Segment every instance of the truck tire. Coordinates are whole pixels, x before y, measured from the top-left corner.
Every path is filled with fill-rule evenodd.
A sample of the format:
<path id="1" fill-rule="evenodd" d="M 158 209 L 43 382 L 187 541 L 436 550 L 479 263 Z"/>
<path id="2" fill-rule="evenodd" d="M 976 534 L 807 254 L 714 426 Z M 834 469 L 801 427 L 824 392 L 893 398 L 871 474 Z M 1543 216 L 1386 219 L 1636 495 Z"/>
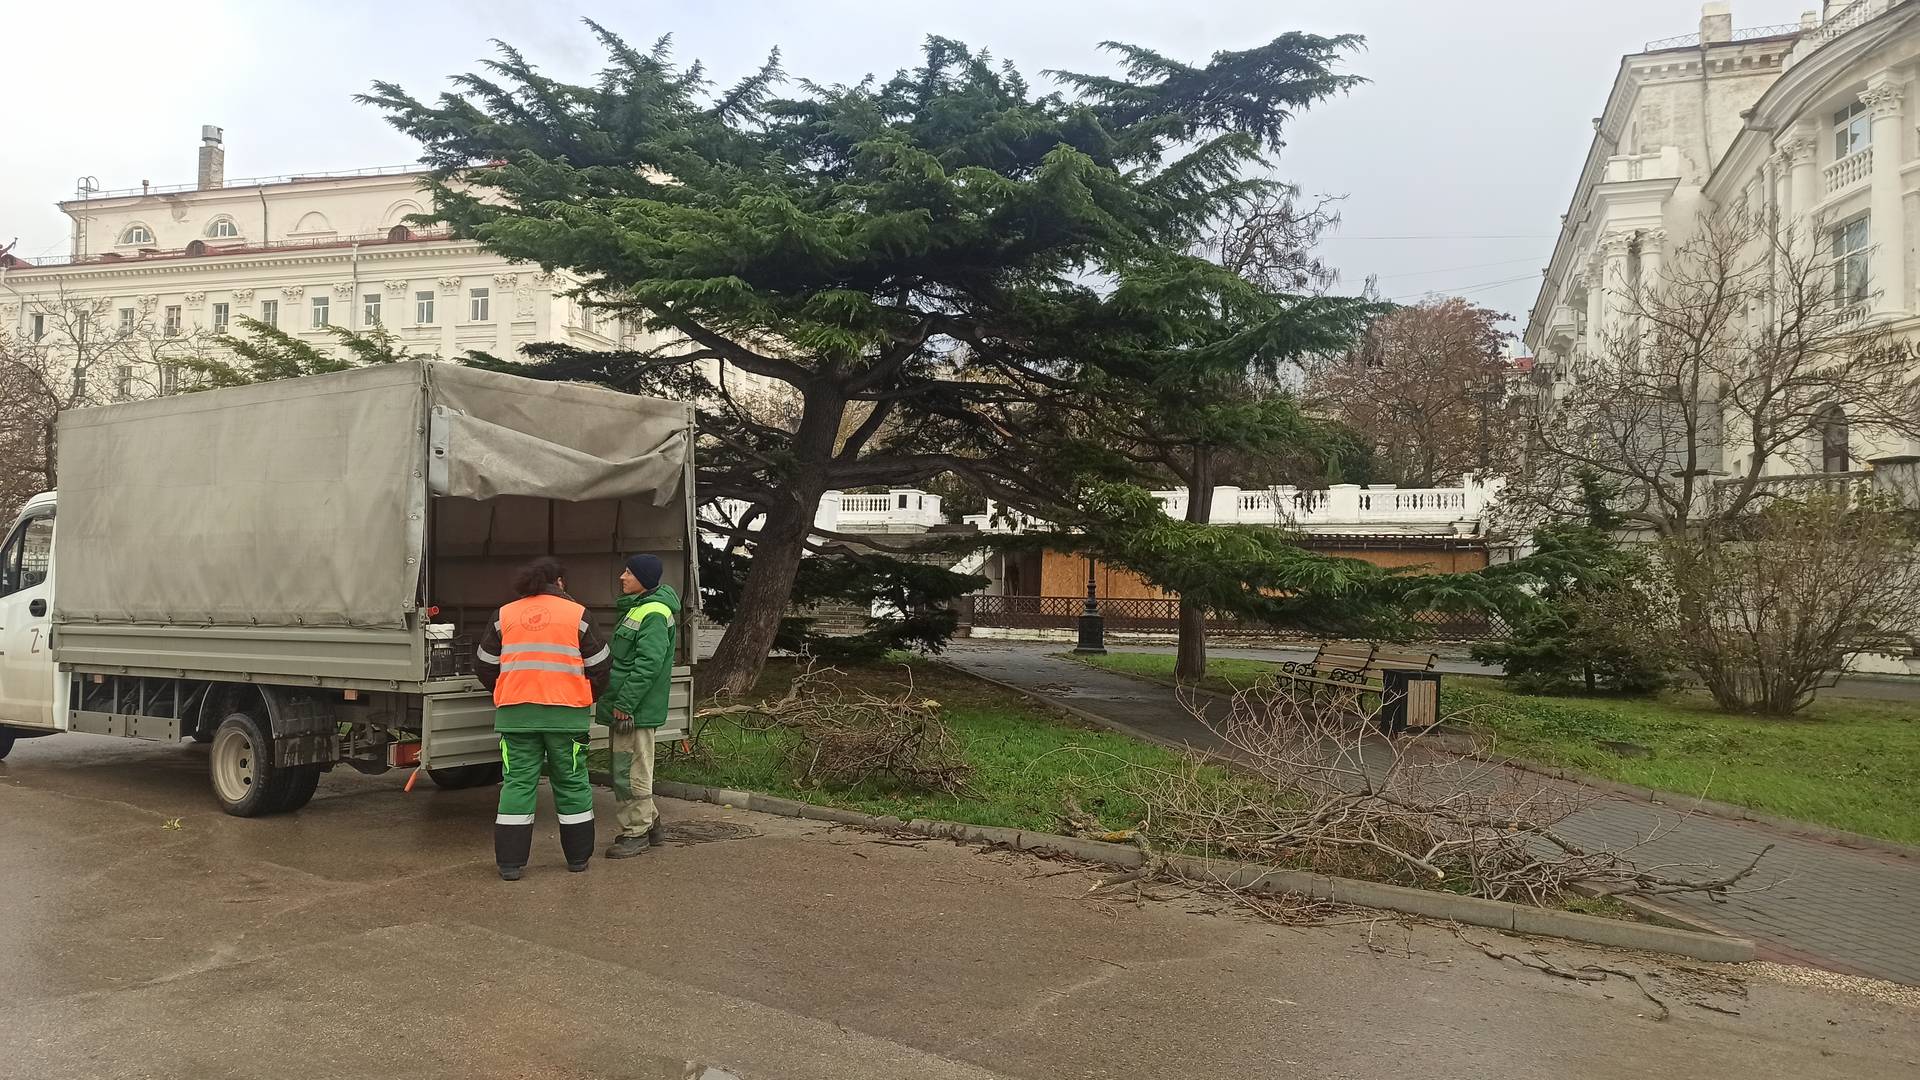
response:
<path id="1" fill-rule="evenodd" d="M 319 765 L 302 765 L 281 770 L 290 777 L 282 802 L 271 812 L 290 812 L 300 809 L 309 803 L 315 793 L 323 768 Z"/>
<path id="2" fill-rule="evenodd" d="M 214 794 L 226 812 L 235 816 L 250 817 L 277 812 L 284 808 L 290 790 L 300 770 L 275 767 L 272 761 L 272 741 L 263 724 L 251 715 L 236 711 L 227 716 L 215 731 L 209 756 L 211 778 Z"/>
<path id="3" fill-rule="evenodd" d="M 4 760 L 10 752 L 16 740 L 16 736 L 10 731 L 0 727 L 0 760 Z"/>
<path id="4" fill-rule="evenodd" d="M 498 784 L 501 780 L 501 766 L 497 763 L 478 764 L 437 769 L 429 768 L 427 773 L 436 786 L 443 790 L 456 790 Z"/>

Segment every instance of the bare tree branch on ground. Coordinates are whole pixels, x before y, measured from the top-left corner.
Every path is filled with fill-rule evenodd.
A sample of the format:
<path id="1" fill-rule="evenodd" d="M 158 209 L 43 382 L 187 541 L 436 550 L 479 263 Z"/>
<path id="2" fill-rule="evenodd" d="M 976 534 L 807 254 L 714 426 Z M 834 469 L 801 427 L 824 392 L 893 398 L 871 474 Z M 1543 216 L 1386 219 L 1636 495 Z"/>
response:
<path id="1" fill-rule="evenodd" d="M 1488 898 L 1552 905 L 1581 885 L 1642 894 L 1699 893 L 1720 897 L 1752 875 L 1759 859 L 1728 874 L 1696 876 L 1704 867 L 1634 865 L 1627 851 L 1588 849 L 1563 836 L 1555 827 L 1583 806 L 1581 792 L 1529 778 L 1501 765 L 1442 751 L 1413 739 L 1379 739 L 1374 711 L 1357 707 L 1357 693 L 1340 700 L 1315 699 L 1269 680 L 1236 694 L 1226 715 L 1217 719 L 1196 708 L 1193 714 L 1230 748 L 1231 778 L 1222 782 L 1207 760 L 1195 757 L 1182 772 L 1139 772 L 1139 796 L 1149 808 L 1149 834 L 1159 846 L 1202 850 L 1252 862 L 1291 865 L 1397 883 L 1449 889 Z"/>

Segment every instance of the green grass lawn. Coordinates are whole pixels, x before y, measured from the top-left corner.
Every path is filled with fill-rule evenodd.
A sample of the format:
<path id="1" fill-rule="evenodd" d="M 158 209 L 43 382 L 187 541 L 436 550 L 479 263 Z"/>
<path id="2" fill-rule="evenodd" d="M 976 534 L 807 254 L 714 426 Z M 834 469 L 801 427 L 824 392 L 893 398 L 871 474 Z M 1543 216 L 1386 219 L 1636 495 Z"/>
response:
<path id="1" fill-rule="evenodd" d="M 1112 828 L 1125 828 L 1139 822 L 1145 807 L 1127 790 L 1139 776 L 1132 770 L 1183 767 L 1180 756 L 1160 747 L 1098 728 L 938 664 L 923 662 L 846 670 L 848 677 L 879 694 L 884 684 L 904 691 L 909 671 L 914 692 L 941 702 L 949 726 L 973 769 L 972 796 L 905 791 L 872 780 L 847 790 L 800 789 L 783 768 L 784 733 L 747 730 L 723 718 L 707 723 L 700 736 L 706 752 L 692 755 L 663 750 L 655 771 L 663 779 L 748 790 L 871 813 L 1060 832 L 1068 798 Z M 755 691 L 756 698 L 775 696 L 786 689 L 797 669 L 791 662 L 773 661 Z"/>
<path id="2" fill-rule="evenodd" d="M 1496 679 L 1447 675 L 1442 688 L 1442 716 L 1493 733 L 1501 754 L 1607 777 L 1617 781 L 1732 803 L 1769 813 L 1907 843 L 1920 843 L 1920 706 L 1826 697 L 1789 720 L 1731 715 L 1715 711 L 1703 694 L 1676 691 L 1653 699 L 1524 696 L 1507 692 Z M 1110 671 L 1167 681 L 1172 675 L 1172 655 L 1130 653 L 1078 659 Z M 1205 686 L 1223 690 L 1250 682 L 1274 667 L 1259 661 L 1214 659 Z M 1650 757 L 1628 757 L 1602 744 L 1629 743 L 1652 752 Z"/>

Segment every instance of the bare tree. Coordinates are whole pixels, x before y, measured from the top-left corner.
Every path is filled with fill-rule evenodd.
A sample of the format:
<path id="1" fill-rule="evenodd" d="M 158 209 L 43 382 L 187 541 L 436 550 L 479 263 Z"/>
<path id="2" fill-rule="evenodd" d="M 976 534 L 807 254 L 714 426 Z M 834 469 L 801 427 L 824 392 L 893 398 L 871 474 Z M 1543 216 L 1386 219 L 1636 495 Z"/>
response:
<path id="1" fill-rule="evenodd" d="M 1844 489 L 1771 500 L 1760 512 L 1685 535 L 1666 537 L 1659 546 L 1672 588 L 1673 627 L 1665 628 L 1682 662 L 1697 675 L 1722 709 L 1788 716 L 1812 701 L 1818 689 L 1832 685 L 1846 669 L 1851 655 L 1863 651 L 1910 651 L 1920 644 L 1920 570 L 1914 525 L 1896 501 Z"/>
<path id="2" fill-rule="evenodd" d="M 23 298 L 38 333 L 30 338 L 0 328 L 0 511 L 10 516 L 28 497 L 55 486 L 57 469 L 57 419 L 62 411 L 174 393 L 180 373 L 215 346 L 212 335 L 154 318 L 150 305 L 137 306 L 126 320 L 114 317 L 103 299 L 70 297 L 62 290 L 47 296 Z"/>
<path id="3" fill-rule="evenodd" d="M 1563 516 L 1576 510 L 1579 473 L 1588 469 L 1623 492 L 1619 511 L 1631 525 L 1665 536 L 1682 534 L 1707 519 L 1739 519 L 1767 496 L 1767 477 L 1782 460 L 1810 470 L 1836 424 L 1903 435 L 1920 431 L 1920 391 L 1916 391 L 1913 349 L 1860 316 L 1869 297 L 1855 287 L 1855 275 L 1771 220 L 1736 210 L 1702 217 L 1694 235 L 1668 258 L 1646 288 L 1610 281 L 1607 294 L 1620 308 L 1592 349 L 1575 359 L 1565 394 L 1541 406 L 1529 427 L 1524 469 L 1503 497 L 1509 504 Z"/>
<path id="4" fill-rule="evenodd" d="M 1309 386 L 1309 398 L 1317 409 L 1371 439 L 1378 458 L 1402 485 L 1429 486 L 1481 468 L 1489 461 L 1503 459 L 1511 438 L 1507 412 L 1497 408 L 1509 368 L 1504 356 L 1508 335 L 1498 327 L 1508 316 L 1457 297 L 1443 297 L 1392 310 L 1376 319 L 1356 348 L 1317 367 Z"/>

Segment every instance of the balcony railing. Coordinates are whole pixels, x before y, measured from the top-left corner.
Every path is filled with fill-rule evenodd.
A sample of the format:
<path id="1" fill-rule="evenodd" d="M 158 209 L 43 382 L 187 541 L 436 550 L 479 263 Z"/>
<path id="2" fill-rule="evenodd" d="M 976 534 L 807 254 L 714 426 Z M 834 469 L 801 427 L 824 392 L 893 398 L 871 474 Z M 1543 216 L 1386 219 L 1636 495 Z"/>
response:
<path id="1" fill-rule="evenodd" d="M 427 167 L 416 164 L 345 170 L 322 171 L 238 179 L 222 182 L 221 189 L 244 188 L 316 181 L 402 175 L 425 172 Z M 135 196 L 169 194 L 217 189 L 203 189 L 197 182 L 166 185 L 151 185 L 135 188 L 76 192 L 75 200 L 111 199 Z"/>
<path id="2" fill-rule="evenodd" d="M 1794 44 L 1787 57 L 1789 67 L 1827 44 L 1862 26 L 1906 0 L 1856 0 L 1828 16 L 1818 26 L 1805 31 Z"/>
<path id="3" fill-rule="evenodd" d="M 1800 33 L 1803 28 L 1800 23 L 1795 22 L 1737 29 L 1732 32 L 1729 42 L 1738 42 L 1765 38 L 1790 36 Z M 1643 51 L 1651 52 L 1674 48 L 1695 47 L 1701 44 L 1701 35 L 1697 32 L 1645 42 Z M 1719 44 L 1722 42 L 1712 42 L 1708 44 Z"/>
<path id="4" fill-rule="evenodd" d="M 1870 178 L 1873 166 L 1873 147 L 1869 146 L 1835 161 L 1826 167 L 1823 174 L 1826 194 L 1830 196 L 1846 190 Z"/>
<path id="5" fill-rule="evenodd" d="M 22 269 L 64 266 L 103 266 L 132 265 L 159 260 L 227 257 L 265 253 L 449 240 L 453 238 L 451 229 L 442 227 L 399 227 L 381 232 L 310 237 L 261 243 L 221 244 L 198 240 L 178 249 L 143 248 L 131 255 L 114 252 L 93 254 L 80 257 L 64 256 L 38 258 L 0 257 L 0 268 L 12 267 Z"/>
<path id="6" fill-rule="evenodd" d="M 1396 531 L 1411 526 L 1477 533 L 1480 517 L 1497 492 L 1497 485 L 1468 478 L 1461 486 L 1441 488 L 1399 488 L 1392 485 L 1337 485 L 1324 489 L 1298 489 L 1287 486 L 1255 491 L 1232 487 L 1216 487 L 1208 519 L 1214 525 L 1269 525 L 1310 531 L 1363 533 L 1373 529 Z M 968 516 L 965 520 L 988 532 L 1016 532 L 1047 528 L 1047 523 L 995 512 L 990 505 L 988 513 Z M 1185 488 L 1152 492 L 1167 516 L 1185 518 L 1189 496 Z"/>
<path id="7" fill-rule="evenodd" d="M 1810 44 L 1815 48 L 1862 25 L 1887 7 L 1886 0 L 1856 0 L 1826 20 L 1808 36 Z"/>

